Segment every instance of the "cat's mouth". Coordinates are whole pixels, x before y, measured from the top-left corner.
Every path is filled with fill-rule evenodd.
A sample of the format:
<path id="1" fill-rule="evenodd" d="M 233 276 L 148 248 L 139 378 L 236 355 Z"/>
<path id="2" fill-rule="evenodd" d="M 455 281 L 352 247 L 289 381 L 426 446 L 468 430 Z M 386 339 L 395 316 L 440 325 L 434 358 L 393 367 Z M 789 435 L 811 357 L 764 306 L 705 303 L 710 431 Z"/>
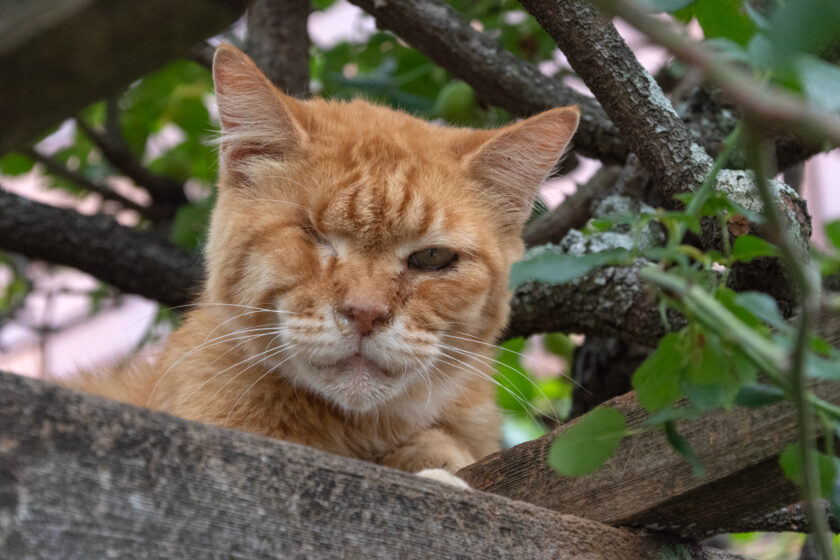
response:
<path id="1" fill-rule="evenodd" d="M 340 375 L 345 375 L 353 377 L 373 376 L 374 377 L 392 377 L 392 373 L 380 366 L 380 365 L 358 352 L 347 358 L 339 361 L 332 365 L 331 369 L 338 371 Z"/>

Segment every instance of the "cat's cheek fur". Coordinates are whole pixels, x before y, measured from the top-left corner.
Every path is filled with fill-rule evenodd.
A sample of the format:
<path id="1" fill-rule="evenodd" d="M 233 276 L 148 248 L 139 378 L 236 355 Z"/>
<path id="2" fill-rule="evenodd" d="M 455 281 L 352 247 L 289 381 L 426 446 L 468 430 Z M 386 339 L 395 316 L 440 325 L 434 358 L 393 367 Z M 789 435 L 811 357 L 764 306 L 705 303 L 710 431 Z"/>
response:
<path id="1" fill-rule="evenodd" d="M 214 60 L 214 78 L 221 122 L 219 189 L 205 252 L 208 276 L 199 304 L 191 310 L 154 367 L 138 367 L 134 381 L 90 384 L 93 391 L 193 419 L 314 446 L 330 452 L 391 465 L 412 472 L 442 469 L 452 472 L 499 448 L 500 414 L 495 404 L 493 343 L 506 323 L 510 293 L 506 284 L 512 263 L 522 254 L 521 230 L 539 185 L 555 165 L 577 127 L 577 108 L 557 108 L 494 131 L 439 127 L 401 112 L 359 101 L 294 100 L 276 89 L 245 54 L 230 46 L 220 46 Z M 411 253 L 433 248 L 451 249 L 461 257 L 449 268 L 431 271 L 409 268 Z M 352 329 L 336 320 L 336 309 L 384 310 L 375 329 Z"/>

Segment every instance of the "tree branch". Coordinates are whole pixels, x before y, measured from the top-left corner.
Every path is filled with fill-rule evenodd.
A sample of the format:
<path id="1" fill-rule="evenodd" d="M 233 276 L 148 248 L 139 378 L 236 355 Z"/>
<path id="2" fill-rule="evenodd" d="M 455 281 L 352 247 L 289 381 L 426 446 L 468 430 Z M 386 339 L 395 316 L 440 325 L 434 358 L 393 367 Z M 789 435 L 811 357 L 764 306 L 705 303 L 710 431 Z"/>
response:
<path id="1" fill-rule="evenodd" d="M 643 68 L 610 21 L 606 20 L 587 0 L 523 0 L 522 4 L 555 40 L 575 70 L 600 102 L 607 114 L 618 127 L 622 138 L 651 174 L 655 184 L 669 200 L 676 194 L 689 192 L 700 185 L 711 166 L 711 160 L 694 141 L 691 134 L 651 75 Z"/>
<path id="2" fill-rule="evenodd" d="M 699 44 L 686 40 L 649 16 L 632 0 L 614 0 L 608 4 L 610 10 L 620 16 L 654 41 L 668 49 L 679 59 L 703 72 L 707 79 L 714 83 L 737 105 L 757 122 L 768 122 L 791 130 L 817 134 L 829 140 L 835 145 L 840 145 L 840 118 L 828 112 L 813 109 L 792 95 L 770 84 L 760 83 L 744 72 L 721 60 Z"/>
<path id="3" fill-rule="evenodd" d="M 511 319 L 503 338 L 509 338 L 547 332 L 569 332 L 590 335 L 615 337 L 628 342 L 635 342 L 654 347 L 667 330 L 661 319 L 655 293 L 645 285 L 638 273 L 651 263 L 643 259 L 637 259 L 631 266 L 607 266 L 570 282 L 561 284 L 543 284 L 535 282 L 528 282 L 516 287 L 511 304 Z M 668 310 L 668 317 L 671 330 L 677 330 L 685 324 L 684 319 L 673 310 Z"/>
<path id="4" fill-rule="evenodd" d="M 309 52 L 310 42 L 307 30 L 307 22 L 311 7 L 310 0 L 255 0 L 249 8 L 247 18 L 248 33 L 245 45 L 245 50 L 267 77 L 287 94 L 298 97 L 306 96 L 309 92 Z"/>
<path id="5" fill-rule="evenodd" d="M 114 120 L 112 115 L 108 120 L 109 126 L 105 132 L 98 132 L 81 118 L 77 116 L 75 120 L 78 127 L 101 150 L 103 155 L 112 165 L 123 173 L 139 187 L 144 189 L 149 193 L 157 207 L 168 216 L 173 216 L 179 205 L 186 201 L 182 182 L 170 177 L 153 173 L 133 154 L 123 138 L 118 124 Z M 108 102 L 110 115 L 113 110 L 114 104 L 112 100 Z"/>
<path id="6" fill-rule="evenodd" d="M 136 293 L 168 305 L 178 305 L 188 302 L 197 294 L 202 278 L 202 271 L 198 258 L 153 235 L 122 226 L 110 217 L 99 215 L 90 216 L 38 203 L 0 189 L 0 245 L 4 249 L 58 264 L 75 267 L 127 292 Z"/>
<path id="7" fill-rule="evenodd" d="M 437 0 L 389 0 L 385 3 L 374 0 L 350 0 L 355 4 L 374 16 L 378 26 L 391 30 L 433 61 L 471 85 L 482 99 L 520 116 L 526 116 L 557 106 L 579 104 L 581 111 L 581 122 L 575 138 L 575 147 L 581 154 L 613 163 L 623 163 L 628 151 L 619 139 L 618 131 L 595 100 L 581 95 L 559 81 L 544 75 L 536 66 L 521 60 L 502 47 L 500 43 L 486 34 L 473 29 L 453 8 Z"/>
<path id="8" fill-rule="evenodd" d="M 4 3 L 0 27 L 0 122 L 4 128 L 0 140 L 0 153 L 25 145 L 44 130 L 93 102 L 123 90 L 134 80 L 162 65 L 175 56 L 185 55 L 196 42 L 217 33 L 233 22 L 244 11 L 246 2 L 242 0 L 153 0 L 125 3 L 108 0 L 40 0 Z"/>
<path id="9" fill-rule="evenodd" d="M 578 186 L 577 190 L 566 198 L 557 208 L 539 217 L 525 227 L 523 238 L 528 247 L 553 242 L 559 242 L 569 230 L 582 228 L 592 215 L 591 208 L 592 203 L 602 198 L 615 183 L 621 172 L 620 168 L 613 166 L 602 166 L 586 184 Z"/>
<path id="10" fill-rule="evenodd" d="M 100 195 L 105 199 L 117 202 L 125 208 L 133 210 L 153 220 L 158 218 L 154 209 L 144 206 L 124 197 L 106 186 L 95 183 L 84 176 L 69 169 L 54 159 L 44 155 L 33 148 L 27 147 L 17 150 L 22 154 L 37 162 L 41 163 L 48 172 L 73 183 L 86 190 Z"/>

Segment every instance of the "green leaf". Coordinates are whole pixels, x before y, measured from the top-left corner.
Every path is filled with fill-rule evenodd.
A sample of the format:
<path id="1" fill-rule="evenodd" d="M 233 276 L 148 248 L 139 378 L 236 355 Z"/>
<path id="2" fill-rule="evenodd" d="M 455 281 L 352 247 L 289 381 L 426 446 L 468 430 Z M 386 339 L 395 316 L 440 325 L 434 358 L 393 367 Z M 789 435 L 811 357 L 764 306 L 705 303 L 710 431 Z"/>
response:
<path id="1" fill-rule="evenodd" d="M 627 433 L 624 416 L 619 412 L 610 408 L 602 407 L 594 410 L 584 416 L 557 437 L 551 445 L 548 461 L 553 468 L 565 476 L 581 476 L 595 471 L 607 460 L 611 457 L 620 442 Z"/>
<path id="2" fill-rule="evenodd" d="M 751 59 L 745 47 L 729 39 L 720 37 L 704 40 L 704 44 L 713 49 L 724 59 L 733 62 L 750 63 Z"/>
<path id="3" fill-rule="evenodd" d="M 832 492 L 838 463 L 837 459 L 834 458 L 810 448 L 809 453 L 817 463 L 820 488 L 820 495 L 827 496 Z M 795 443 L 786 447 L 784 451 L 780 454 L 779 463 L 788 479 L 799 485 L 802 483 L 801 447 L 799 443 Z"/>
<path id="4" fill-rule="evenodd" d="M 637 393 L 639 401 L 647 411 L 653 413 L 668 407 L 681 396 L 680 381 L 687 359 L 687 355 L 685 350 L 684 337 L 683 333 L 668 333 L 660 342 L 657 348 L 636 371 L 632 380 L 632 384 Z"/>
<path id="5" fill-rule="evenodd" d="M 565 359 L 570 362 L 576 346 L 575 344 L 568 335 L 561 333 L 546 333 L 543 337 L 543 342 L 545 349 L 552 353 Z"/>
<path id="6" fill-rule="evenodd" d="M 644 422 L 644 426 L 654 426 L 675 420 L 694 419 L 698 418 L 704 413 L 696 407 L 676 407 L 662 410 L 651 415 Z"/>
<path id="7" fill-rule="evenodd" d="M 536 391 L 534 383 L 527 371 L 521 365 L 520 355 L 524 351 L 526 343 L 524 339 L 520 337 L 506 341 L 501 347 L 496 356 L 497 361 L 495 365 L 496 373 L 494 377 L 497 383 L 497 403 L 505 410 L 524 416 L 532 414 L 531 403 L 535 396 Z"/>
<path id="8" fill-rule="evenodd" d="M 706 38 L 724 37 L 742 45 L 746 45 L 756 31 L 756 27 L 751 18 L 743 9 L 741 0 L 697 0 L 693 5 L 693 12 L 701 26 Z"/>
<path id="9" fill-rule="evenodd" d="M 170 240 L 183 248 L 193 251 L 197 250 L 204 241 L 214 200 L 211 197 L 194 204 L 181 206 L 177 211 L 170 234 Z"/>
<path id="10" fill-rule="evenodd" d="M 568 282 L 583 276 L 594 269 L 610 264 L 619 264 L 625 261 L 631 253 L 625 249 L 612 249 L 605 251 L 583 255 L 573 255 L 544 251 L 522 261 L 515 263 L 511 272 L 509 284 L 514 287 L 528 280 L 558 284 Z"/>
<path id="11" fill-rule="evenodd" d="M 674 422 L 667 422 L 664 426 L 666 437 L 673 449 L 687 460 L 692 467 L 694 477 L 701 478 L 705 476 L 705 467 L 701 459 L 695 452 L 687 440 L 678 433 Z"/>
<path id="12" fill-rule="evenodd" d="M 840 37 L 840 0 L 797 0 L 776 3 L 777 8 L 770 15 L 767 36 L 772 38 L 771 42 L 778 66 L 782 66 L 799 53 L 821 54 Z"/>
<path id="13" fill-rule="evenodd" d="M 824 358 L 809 352 L 807 356 L 806 369 L 807 375 L 812 378 L 832 380 L 840 380 L 840 359 L 836 355 L 830 358 Z"/>
<path id="14" fill-rule="evenodd" d="M 759 257 L 776 257 L 780 254 L 777 247 L 765 240 L 752 235 L 744 235 L 737 238 L 734 244 L 733 251 L 733 258 L 738 261 L 747 262 Z"/>
<path id="15" fill-rule="evenodd" d="M 830 222 L 826 224 L 824 229 L 826 236 L 831 243 L 835 248 L 840 249 L 840 220 L 836 220 Z"/>
<path id="16" fill-rule="evenodd" d="M 748 408 L 758 408 L 779 403 L 785 400 L 786 396 L 783 390 L 774 386 L 758 383 L 750 383 L 739 390 L 735 398 L 736 405 Z"/>
<path id="17" fill-rule="evenodd" d="M 719 407 L 731 407 L 734 403 L 737 394 L 741 387 L 755 380 L 757 373 L 757 368 L 737 351 L 723 344 L 718 336 L 709 332 L 701 332 L 691 338 L 690 359 L 687 365 L 687 373 L 684 377 L 681 387 L 683 394 L 687 397 L 700 409 L 707 410 Z"/>
<path id="18" fill-rule="evenodd" d="M 30 171 L 34 167 L 34 162 L 29 158 L 20 154 L 12 152 L 0 158 L 0 173 L 10 176 L 16 176 Z"/>
<path id="19" fill-rule="evenodd" d="M 803 55 L 796 59 L 795 68 L 807 100 L 811 106 L 831 112 L 840 112 L 840 96 L 838 92 L 840 88 L 840 68 L 813 56 Z"/>
<path id="20" fill-rule="evenodd" d="M 750 291 L 736 294 L 734 298 L 735 305 L 745 308 L 760 320 L 781 331 L 786 331 L 790 329 L 790 325 L 787 324 L 779 311 L 777 303 L 772 297 L 764 293 L 758 292 Z"/>
<path id="21" fill-rule="evenodd" d="M 652 13 L 666 12 L 670 13 L 687 7 L 693 4 L 697 0 L 644 0 L 642 3 L 643 8 Z"/>

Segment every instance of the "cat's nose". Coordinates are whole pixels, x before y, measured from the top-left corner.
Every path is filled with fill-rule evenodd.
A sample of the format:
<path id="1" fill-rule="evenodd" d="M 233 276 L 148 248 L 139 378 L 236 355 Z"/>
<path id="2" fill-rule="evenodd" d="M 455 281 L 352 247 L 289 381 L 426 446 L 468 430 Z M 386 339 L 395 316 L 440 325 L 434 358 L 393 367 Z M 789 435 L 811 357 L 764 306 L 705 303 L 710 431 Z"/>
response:
<path id="1" fill-rule="evenodd" d="M 348 303 L 337 308 L 337 320 L 340 327 L 354 328 L 357 333 L 361 336 L 368 336 L 373 332 L 374 328 L 380 325 L 385 324 L 390 320 L 391 315 L 386 306 L 375 304 L 360 303 L 356 304 Z"/>

